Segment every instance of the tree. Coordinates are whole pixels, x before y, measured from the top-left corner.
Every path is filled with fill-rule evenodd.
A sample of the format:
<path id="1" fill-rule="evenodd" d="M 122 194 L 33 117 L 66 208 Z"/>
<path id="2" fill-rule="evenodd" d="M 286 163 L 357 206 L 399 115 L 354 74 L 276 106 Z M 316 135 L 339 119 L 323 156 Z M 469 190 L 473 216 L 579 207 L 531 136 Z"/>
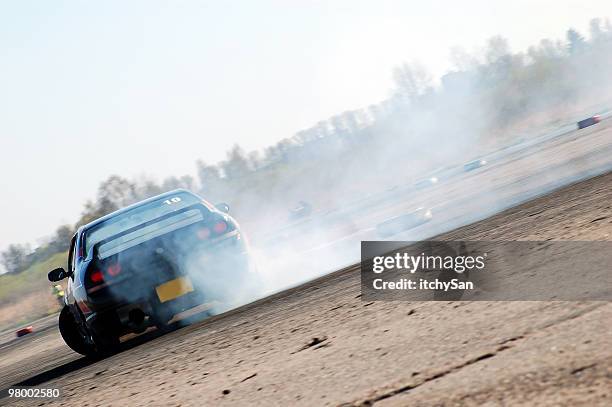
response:
<path id="1" fill-rule="evenodd" d="M 194 178 L 190 175 L 184 175 L 179 178 L 180 186 L 180 188 L 183 188 L 192 191 L 195 189 L 195 182 Z"/>
<path id="2" fill-rule="evenodd" d="M 77 223 L 77 226 L 81 226 L 86 224 L 96 219 L 115 211 L 119 209 L 119 207 L 109 199 L 107 197 L 103 197 L 98 200 L 94 202 L 90 200 L 85 203 L 83 213 L 82 211 L 81 217 Z"/>
<path id="3" fill-rule="evenodd" d="M 455 69 L 461 72 L 475 69 L 478 65 L 478 60 L 474 56 L 470 54 L 462 47 L 455 46 L 450 49 L 450 60 Z"/>
<path id="4" fill-rule="evenodd" d="M 123 207 L 135 202 L 137 199 L 136 188 L 135 184 L 122 177 L 117 175 L 113 175 L 101 183 L 98 189 L 98 201 L 101 202 L 106 200 L 113 204 L 116 207 Z"/>
<path id="5" fill-rule="evenodd" d="M 221 182 L 221 178 L 219 168 L 213 165 L 209 165 L 205 163 L 201 160 L 196 163 L 197 169 L 197 175 L 200 187 L 201 192 L 206 195 L 213 193 L 213 191 L 217 189 Z"/>
<path id="6" fill-rule="evenodd" d="M 55 253 L 66 251 L 69 249 L 70 241 L 75 231 L 72 226 L 68 225 L 64 225 L 57 228 L 57 229 L 53 238 L 52 248 Z"/>
<path id="7" fill-rule="evenodd" d="M 485 60 L 487 64 L 492 65 L 497 63 L 506 61 L 511 56 L 511 52 L 508 40 L 501 36 L 495 36 L 488 39 L 485 51 Z"/>
<path id="8" fill-rule="evenodd" d="M 261 155 L 259 151 L 253 151 L 249 153 L 247 158 L 249 166 L 252 171 L 257 171 L 262 165 L 262 160 Z"/>
<path id="9" fill-rule="evenodd" d="M 23 271 L 27 266 L 27 256 L 31 251 L 29 245 L 15 244 L 11 244 L 5 251 L 1 253 L 0 261 L 7 272 L 12 273 L 17 273 Z"/>
<path id="10" fill-rule="evenodd" d="M 86 224 L 96 219 L 137 201 L 139 196 L 137 186 L 128 180 L 117 175 L 113 175 L 101 183 L 98 189 L 96 201 L 87 201 L 80 219 L 76 225 Z"/>
<path id="11" fill-rule="evenodd" d="M 298 141 L 298 143 L 304 146 L 310 143 L 316 139 L 317 135 L 313 128 L 308 128 L 310 129 L 301 130 L 297 132 L 294 138 Z M 273 146 L 273 150 L 278 150 L 279 146 L 277 142 L 277 145 Z M 275 151 L 272 155 L 273 155 L 279 152 Z"/>
<path id="12" fill-rule="evenodd" d="M 134 182 L 135 188 L 135 193 L 137 200 L 143 200 L 160 194 L 164 192 L 161 186 L 151 179 L 144 177 L 139 180 Z"/>
<path id="13" fill-rule="evenodd" d="M 602 28 L 602 23 L 601 19 L 597 18 L 595 18 L 590 20 L 589 24 L 589 28 L 590 36 L 591 41 L 596 42 L 601 40 L 605 37 L 604 32 Z"/>
<path id="14" fill-rule="evenodd" d="M 583 51 L 586 46 L 586 42 L 583 36 L 577 31 L 573 29 L 568 29 L 566 36 L 568 43 L 568 50 L 571 55 L 574 55 Z"/>
<path id="15" fill-rule="evenodd" d="M 564 55 L 564 51 L 563 47 L 560 42 L 554 42 L 549 39 L 543 39 L 537 46 L 533 46 L 529 47 L 527 54 L 533 61 L 538 62 L 548 60 L 548 61 L 553 60 L 560 58 Z"/>
<path id="16" fill-rule="evenodd" d="M 167 177 L 162 183 L 162 190 L 165 191 L 169 191 L 174 190 L 180 188 L 182 188 L 181 182 L 178 177 L 172 176 L 171 177 Z"/>
<path id="17" fill-rule="evenodd" d="M 408 101 L 412 101 L 425 92 L 431 85 L 432 78 L 425 69 L 420 64 L 416 63 L 408 64 L 403 62 L 403 64 L 395 68 L 393 72 L 393 76 L 399 96 Z"/>
<path id="18" fill-rule="evenodd" d="M 249 165 L 248 160 L 244 151 L 239 145 L 235 145 L 228 154 L 227 160 L 222 163 L 222 168 L 225 174 L 228 179 L 236 179 L 244 176 L 249 173 Z"/>
<path id="19" fill-rule="evenodd" d="M 317 135 L 317 138 L 324 138 L 328 136 L 329 136 L 330 132 L 329 127 L 330 127 L 328 122 L 324 120 L 318 122 L 317 123 L 314 128 Z"/>
<path id="20" fill-rule="evenodd" d="M 346 132 L 346 127 L 343 120 L 342 116 L 338 115 L 334 115 L 336 116 L 331 117 L 329 121 L 332 127 L 332 133 L 337 136 L 343 136 Z"/>
<path id="21" fill-rule="evenodd" d="M 341 114 L 341 116 L 345 127 L 348 131 L 348 132 L 352 134 L 356 133 L 359 129 L 359 122 L 356 114 L 355 111 L 346 111 Z"/>

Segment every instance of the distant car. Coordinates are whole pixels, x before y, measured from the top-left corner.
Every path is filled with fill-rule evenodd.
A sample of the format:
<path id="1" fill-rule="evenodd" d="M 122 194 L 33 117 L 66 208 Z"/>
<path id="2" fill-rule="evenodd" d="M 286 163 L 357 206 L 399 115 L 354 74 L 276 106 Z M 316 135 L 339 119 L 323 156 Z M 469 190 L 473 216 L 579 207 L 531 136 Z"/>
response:
<path id="1" fill-rule="evenodd" d="M 581 129 L 600 123 L 601 119 L 600 116 L 596 115 L 582 120 L 577 123 L 578 129 Z"/>
<path id="2" fill-rule="evenodd" d="M 438 183 L 438 178 L 436 177 L 432 177 L 420 180 L 419 180 L 415 182 L 414 187 L 418 189 L 422 189 L 430 187 Z"/>
<path id="3" fill-rule="evenodd" d="M 230 208 L 225 204 L 214 206 L 191 192 L 184 190 L 175 190 L 138 203 L 105 216 L 79 228 L 70 245 L 67 271 L 60 267 L 48 273 L 48 279 L 54 283 L 68 277 L 65 296 L 65 304 L 59 316 L 59 329 L 64 340 L 73 350 L 84 355 L 94 355 L 110 352 L 117 346 L 121 335 L 143 332 L 149 325 L 164 328 L 175 315 L 185 310 L 214 301 L 222 301 L 228 290 L 236 290 L 254 280 L 247 244 L 237 222 L 226 213 Z"/>
<path id="4" fill-rule="evenodd" d="M 433 218 L 432 212 L 430 209 L 422 208 L 418 208 L 411 212 L 388 219 L 380 223 L 376 227 L 376 231 L 379 236 L 384 238 L 389 237 L 413 228 L 428 222 Z"/>
<path id="5" fill-rule="evenodd" d="M 464 171 L 467 172 L 480 168 L 486 165 L 487 165 L 487 161 L 483 159 L 476 159 L 478 160 L 474 160 L 467 163 L 463 166 Z"/>
<path id="6" fill-rule="evenodd" d="M 18 337 L 22 337 L 29 334 L 33 333 L 33 327 L 31 326 L 27 326 L 16 331 L 16 336 Z"/>

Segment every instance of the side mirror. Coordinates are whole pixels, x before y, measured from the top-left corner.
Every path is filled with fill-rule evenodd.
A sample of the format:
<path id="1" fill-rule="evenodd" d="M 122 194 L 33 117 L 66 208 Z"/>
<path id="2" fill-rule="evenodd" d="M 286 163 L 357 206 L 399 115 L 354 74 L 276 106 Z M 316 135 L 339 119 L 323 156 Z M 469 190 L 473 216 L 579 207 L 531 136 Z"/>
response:
<path id="1" fill-rule="evenodd" d="M 67 277 L 68 277 L 68 274 L 65 269 L 64 269 L 60 267 L 53 270 L 48 273 L 48 277 L 49 281 L 53 282 L 57 282 L 62 280 Z"/>
<path id="2" fill-rule="evenodd" d="M 224 213 L 229 213 L 229 205 L 226 203 L 220 203 L 215 205 L 215 207 L 219 210 Z"/>

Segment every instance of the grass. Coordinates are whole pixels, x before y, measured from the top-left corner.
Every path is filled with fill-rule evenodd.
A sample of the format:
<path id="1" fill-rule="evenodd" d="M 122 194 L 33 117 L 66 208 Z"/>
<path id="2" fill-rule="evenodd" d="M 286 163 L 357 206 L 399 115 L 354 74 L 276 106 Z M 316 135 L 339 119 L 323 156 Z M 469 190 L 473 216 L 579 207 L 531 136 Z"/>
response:
<path id="1" fill-rule="evenodd" d="M 59 310 L 58 304 L 51 292 L 52 285 L 47 279 L 47 272 L 56 267 L 66 267 L 67 256 L 64 252 L 53 256 L 45 261 L 34 264 L 29 268 L 18 274 L 8 274 L 0 275 L 0 330 L 6 329 L 29 322 Z"/>

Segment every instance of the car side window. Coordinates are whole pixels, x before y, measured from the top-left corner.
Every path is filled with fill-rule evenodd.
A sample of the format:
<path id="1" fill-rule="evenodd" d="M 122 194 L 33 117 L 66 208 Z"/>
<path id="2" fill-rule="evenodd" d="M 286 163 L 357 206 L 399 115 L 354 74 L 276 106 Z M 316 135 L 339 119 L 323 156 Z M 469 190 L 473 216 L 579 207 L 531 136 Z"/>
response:
<path id="1" fill-rule="evenodd" d="M 71 240 L 69 253 L 68 264 L 70 274 L 74 273 L 76 266 L 76 234 Z"/>

